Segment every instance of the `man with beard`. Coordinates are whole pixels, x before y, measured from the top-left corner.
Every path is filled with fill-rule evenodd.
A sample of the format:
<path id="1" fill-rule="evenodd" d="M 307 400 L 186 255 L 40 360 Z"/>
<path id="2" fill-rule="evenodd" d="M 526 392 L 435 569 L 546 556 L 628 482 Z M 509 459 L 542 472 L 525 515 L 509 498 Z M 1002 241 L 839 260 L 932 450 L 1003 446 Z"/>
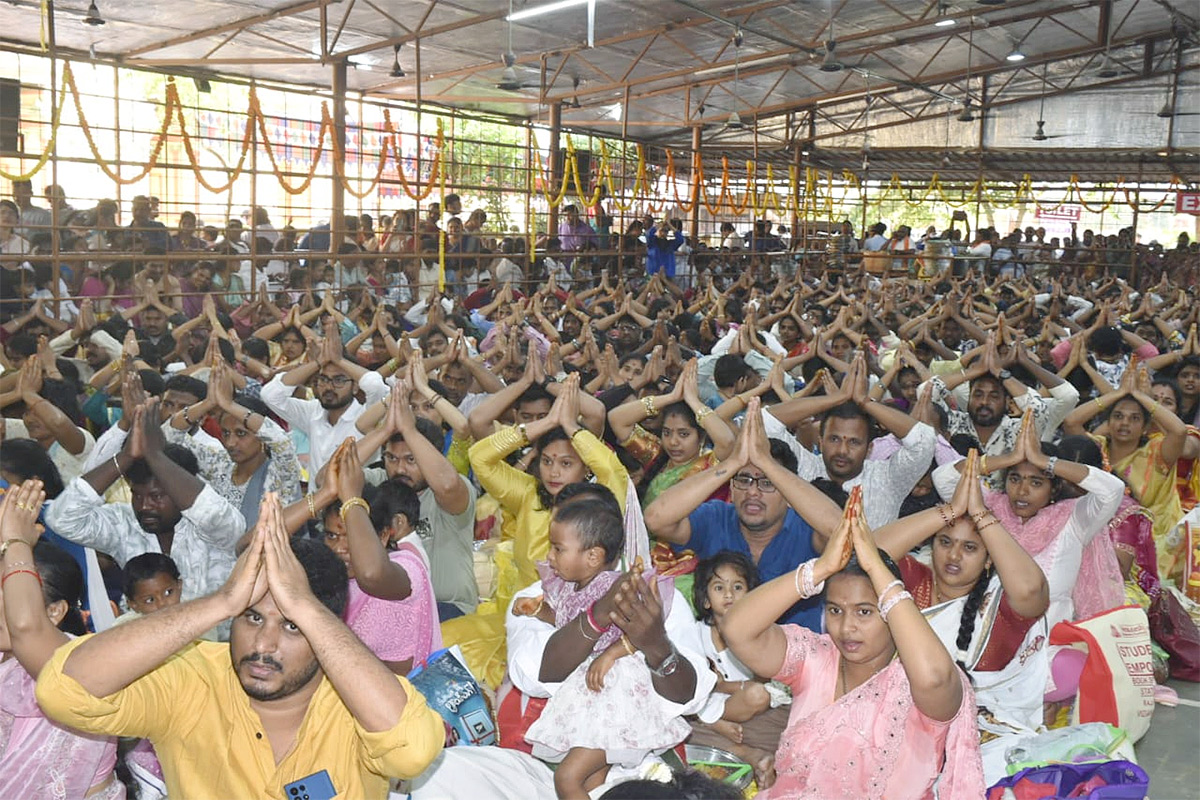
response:
<path id="1" fill-rule="evenodd" d="M 69 358 L 75 366 L 81 383 L 89 381 L 95 373 L 114 359 L 120 357 L 122 345 L 110 332 L 121 321 L 117 320 L 100 325 L 97 321 L 90 298 L 85 298 L 80 304 L 80 313 L 71 329 L 50 340 L 49 345 L 56 355 L 65 355 L 82 348 L 82 358 Z"/>
<path id="2" fill-rule="evenodd" d="M 420 504 L 418 532 L 430 560 L 431 574 L 440 619 L 444 621 L 474 611 L 479 593 L 474 571 L 473 551 L 476 489 L 442 453 L 444 434 L 438 424 L 414 414 L 411 400 L 419 399 L 416 391 L 400 380 L 392 387 L 387 415 L 383 423 L 358 440 L 357 449 L 360 459 L 365 462 L 381 447 L 384 469 L 366 467 L 364 473 L 371 484 L 393 481 L 409 486 L 417 493 Z"/>
<path id="3" fill-rule="evenodd" d="M 325 338 L 317 353 L 317 357 L 276 376 L 262 388 L 261 398 L 273 412 L 309 438 L 309 474 L 316 476 L 329 460 L 338 445 L 348 437 L 361 438 L 355 423 L 368 406 L 384 399 L 388 390 L 381 376 L 352 362 L 345 357 L 337 322 L 327 317 L 325 327 Z M 315 399 L 298 399 L 292 396 L 296 386 L 306 385 L 312 379 Z M 356 389 L 361 389 L 365 398 L 365 405 L 355 398 Z"/>
<path id="4" fill-rule="evenodd" d="M 790 400 L 772 407 L 762 418 L 768 435 L 786 442 L 797 458 L 799 476 L 809 481 L 827 477 L 848 493 L 856 485 L 864 485 L 864 511 L 869 526 L 874 529 L 896 520 L 904 500 L 928 469 L 934 454 L 936 435 L 932 427 L 889 405 L 872 400 L 869 394 L 868 373 L 865 359 L 859 357 L 854 360 L 838 391 Z M 799 443 L 788 429 L 806 418 L 821 416 L 819 457 Z M 899 439 L 900 447 L 887 458 L 868 460 L 876 424 Z"/>
<path id="5" fill-rule="evenodd" d="M 796 457 L 782 441 L 766 439 L 758 397 L 751 401 L 733 454 L 719 464 L 683 480 L 658 496 L 645 510 L 645 522 L 650 534 L 678 550 L 690 549 L 701 560 L 727 549 L 747 555 L 756 565 L 762 582 L 793 572 L 801 564 L 821 553 L 830 536 L 841 523 L 841 510 L 829 498 L 796 475 Z M 819 633 L 821 629 L 821 604 L 819 595 L 798 602 L 781 617 L 778 622 L 799 624 Z M 730 488 L 731 502 L 706 499 L 727 483 Z M 802 517 L 796 509 L 805 509 Z"/>
<path id="6" fill-rule="evenodd" d="M 1008 414 L 1010 398 L 1021 414 L 1032 408 L 1039 437 L 1052 433 L 1064 418 L 1078 404 L 1079 394 L 1075 387 L 1042 367 L 1028 354 L 1023 345 L 1013 345 L 1002 357 L 993 338 L 974 359 L 960 372 L 945 376 L 936 376 L 930 380 L 933 401 L 945 406 L 947 396 L 961 383 L 969 381 L 970 393 L 966 411 L 948 409 L 948 423 L 944 432 L 947 438 L 962 435 L 985 456 L 997 456 L 1011 451 L 1015 446 L 1021 425 L 1021 416 Z M 1048 390 L 1051 397 L 1045 398 L 1014 376 L 1009 367 L 1017 367 L 1034 382 L 1041 382 Z M 995 490 L 1002 490 L 1002 473 L 988 473 L 987 483 Z M 980 466 L 987 472 L 985 460 Z"/>
<path id="7" fill-rule="evenodd" d="M 234 546 L 246 528 L 242 513 L 196 475 L 199 469 L 194 456 L 182 447 L 167 444 L 160 426 L 159 402 L 152 398 L 133 412 L 130 434 L 117 454 L 70 482 L 62 494 L 51 503 L 47 516 L 47 526 L 72 542 L 109 554 L 122 566 L 130 559 L 145 552 L 161 552 L 175 560 L 184 583 L 183 600 L 215 592 L 228 577 L 235 561 Z M 132 497 L 131 503 L 105 503 L 104 494 L 119 477 L 128 481 Z"/>
<path id="8" fill-rule="evenodd" d="M 441 750 L 446 733 L 441 719 L 404 678 L 394 675 L 339 619 L 347 606 L 347 571 L 335 554 L 322 544 L 303 539 L 288 540 L 277 495 L 264 498 L 259 525 L 228 580 L 206 596 L 147 615 L 98 635 L 81 637 L 63 646 L 40 673 L 39 703 L 49 717 L 69 727 L 96 734 L 144 737 L 154 745 L 170 797 L 385 798 L 390 777 L 412 778 L 424 771 Z M 232 617 L 230 643 L 192 642 L 206 630 Z M 367 514 L 360 497 L 357 505 L 347 505 L 350 514 Z"/>

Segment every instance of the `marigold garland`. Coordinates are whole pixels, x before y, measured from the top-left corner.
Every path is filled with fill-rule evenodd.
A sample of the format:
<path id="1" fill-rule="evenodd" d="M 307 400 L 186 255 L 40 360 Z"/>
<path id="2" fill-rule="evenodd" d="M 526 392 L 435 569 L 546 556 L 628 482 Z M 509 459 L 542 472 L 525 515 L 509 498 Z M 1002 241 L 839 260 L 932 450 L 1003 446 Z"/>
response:
<path id="1" fill-rule="evenodd" d="M 589 195 L 574 145 L 568 134 L 560 185 L 552 188 L 540 158 L 531 165 L 528 190 L 534 192 L 533 169 L 538 173 L 541 194 L 552 209 L 561 206 L 570 190 L 588 208 L 600 202 L 604 188 L 615 208 L 627 213 L 637 205 L 654 214 L 672 197 L 684 214 L 691 214 L 701 203 L 711 216 L 777 213 L 780 217 L 790 212 L 803 217 L 843 212 L 855 189 L 860 204 L 867 208 L 880 206 L 898 194 L 907 207 L 916 208 L 934 199 L 958 209 L 977 201 L 998 209 L 1031 202 L 1039 211 L 1053 211 L 1073 201 L 1090 213 L 1102 213 L 1118 203 L 1147 214 L 1158 211 L 1171 202 L 1173 192 L 1185 185 L 1176 175 L 1156 203 L 1141 202 L 1119 176 L 1111 187 L 1086 190 L 1100 193 L 1098 202 L 1086 200 L 1077 175 L 1072 175 L 1061 200 L 1033 196 L 1033 180 L 1027 173 L 1014 185 L 1011 196 L 1001 197 L 1002 187 L 979 178 L 960 193 L 958 201 L 951 199 L 939 173 L 933 173 L 924 189 L 906 188 L 895 173 L 869 200 L 859 177 L 848 171 L 842 174 L 843 189 L 837 201 L 834 175 L 805 168 L 803 190 L 797 167 L 789 167 L 786 197 L 781 199 L 771 163 L 766 165 L 765 184 L 760 192 L 756 161 L 746 161 L 744 190 L 739 194 L 731 189 L 732 175 L 727 156 L 721 158 L 721 174 L 714 202 L 709 191 L 701 154 L 692 152 L 690 184 L 685 198 L 680 196 L 675 155 L 667 149 L 664 180 L 651 181 L 644 147 L 636 145 L 637 163 L 629 193 L 618 193 L 614 186 L 613 163 L 604 140 L 599 142 L 599 161 L 594 172 L 595 184 Z M 328 147 L 337 163 L 345 163 L 327 104 L 322 104 L 320 129 L 313 158 L 298 184 L 290 184 L 279 164 L 257 93 L 251 86 L 240 151 L 233 166 L 225 169 L 227 180 L 221 185 L 206 180 L 173 76 L 167 80 L 160 129 L 155 133 L 148 157 L 135 175 L 121 176 L 120 165 L 103 158 L 89 124 L 70 64 L 64 62 L 60 94 L 53 110 L 50 133 L 41 155 L 28 171 L 12 174 L 0 168 L 0 176 L 10 181 L 29 180 L 45 168 L 55 150 L 69 93 L 82 131 L 96 165 L 115 183 L 128 186 L 145 178 L 160 162 L 164 145 L 176 122 L 189 165 L 199 185 L 216 194 L 229 191 L 245 171 L 248 154 L 255 145 L 263 147 L 275 178 L 286 193 L 297 196 L 310 188 Z M 438 186 L 444 196 L 446 183 L 444 126 L 440 119 L 429 179 L 422 183 L 419 172 L 411 182 L 405 173 L 399 134 L 385 108 L 378 163 L 372 178 L 350 179 L 342 173 L 336 177 L 353 197 L 365 199 L 380 187 L 390 159 L 394 161 L 399 182 L 405 194 L 418 203 L 427 199 Z"/>

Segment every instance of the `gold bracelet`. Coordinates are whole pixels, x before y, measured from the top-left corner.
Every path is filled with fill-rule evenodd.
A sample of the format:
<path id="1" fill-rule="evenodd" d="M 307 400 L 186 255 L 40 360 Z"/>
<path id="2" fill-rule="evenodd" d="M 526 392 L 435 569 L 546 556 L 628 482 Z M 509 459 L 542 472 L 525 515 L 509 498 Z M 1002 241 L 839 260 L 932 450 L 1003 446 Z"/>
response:
<path id="1" fill-rule="evenodd" d="M 1100 397 L 1095 397 L 1094 401 L 1100 411 L 1104 411 L 1105 407 L 1102 402 Z"/>
<path id="2" fill-rule="evenodd" d="M 359 507 L 370 515 L 370 508 L 368 503 L 361 497 L 353 497 L 343 503 L 339 511 L 339 516 L 344 524 L 346 521 L 346 512 L 352 508 Z"/>
<path id="3" fill-rule="evenodd" d="M 6 556 L 8 549 L 15 543 L 20 543 L 29 544 L 25 540 L 18 538 L 11 538 L 13 539 L 4 540 L 0 545 L 0 561 L 2 561 Z M 16 562 L 19 564 L 23 564 L 27 562 Z M 32 550 L 33 546 L 31 544 L 30 549 Z"/>
<path id="4" fill-rule="evenodd" d="M 621 641 L 627 651 L 628 655 L 633 656 L 636 652 L 627 636 L 622 632 Z"/>
<path id="5" fill-rule="evenodd" d="M 1151 418 L 1153 418 L 1160 407 L 1159 401 L 1155 401 L 1149 413 Z"/>
<path id="6" fill-rule="evenodd" d="M 979 468 L 980 472 L 986 475 L 988 472 L 986 468 L 986 463 L 987 455 L 980 456 L 979 464 Z"/>
<path id="7" fill-rule="evenodd" d="M 698 425 L 702 425 L 704 420 L 706 419 L 714 413 L 712 409 L 705 406 L 702 406 L 695 414 L 695 418 Z"/>
<path id="8" fill-rule="evenodd" d="M 317 518 L 317 514 L 314 496 L 311 492 L 306 495 L 306 497 L 311 519 L 316 520 Z"/>
<path id="9" fill-rule="evenodd" d="M 657 417 L 659 412 L 656 407 L 652 396 L 647 395 L 647 396 L 641 398 L 641 401 L 648 417 Z"/>
<path id="10" fill-rule="evenodd" d="M 521 446 L 527 446 L 531 443 L 526 431 L 526 423 L 522 423 L 516 426 L 516 429 L 521 438 Z"/>

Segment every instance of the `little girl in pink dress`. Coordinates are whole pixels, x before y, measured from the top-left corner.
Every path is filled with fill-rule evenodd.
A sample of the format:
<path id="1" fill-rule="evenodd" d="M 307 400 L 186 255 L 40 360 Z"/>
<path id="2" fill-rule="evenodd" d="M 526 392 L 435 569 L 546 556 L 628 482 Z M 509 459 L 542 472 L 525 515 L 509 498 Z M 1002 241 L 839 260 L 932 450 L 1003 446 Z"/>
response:
<path id="1" fill-rule="evenodd" d="M 612 764 L 636 766 L 649 754 L 673 747 L 690 734 L 690 726 L 680 717 L 669 714 L 659 700 L 643 655 L 635 650 L 618 627 L 605 627 L 590 611 L 623 574 L 612 569 L 622 549 L 620 541 L 605 550 L 612 559 L 594 559 L 595 567 L 569 555 L 599 548 L 583 548 L 574 525 L 555 521 L 551 527 L 550 561 L 539 563 L 543 592 L 541 600 L 530 598 L 536 607 L 514 607 L 514 613 L 539 616 L 553 614 L 555 628 L 561 628 L 585 615 L 596 640 L 591 657 L 574 670 L 550 699 L 539 719 L 529 729 L 525 738 L 533 747 L 533 756 L 549 761 L 560 761 L 559 776 L 578 776 L 576 789 L 583 792 L 584 781 Z M 661 594 L 665 605 L 674 592 L 664 589 Z M 640 564 L 633 571 L 641 578 Z M 567 581 L 564 572 L 575 579 Z"/>

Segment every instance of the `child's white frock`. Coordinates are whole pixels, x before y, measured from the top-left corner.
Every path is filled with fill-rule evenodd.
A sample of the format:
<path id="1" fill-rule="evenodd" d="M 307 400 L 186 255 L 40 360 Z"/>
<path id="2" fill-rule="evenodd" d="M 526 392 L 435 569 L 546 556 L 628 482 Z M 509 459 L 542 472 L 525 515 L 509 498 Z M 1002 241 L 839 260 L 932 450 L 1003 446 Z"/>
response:
<path id="1" fill-rule="evenodd" d="M 642 654 L 638 652 L 618 659 L 605 677 L 602 691 L 593 693 L 586 685 L 586 674 L 594 656 L 575 669 L 549 701 L 538 720 L 529 729 L 525 738 L 533 747 L 533 756 L 552 762 L 560 761 L 573 746 L 605 750 L 608 764 L 635 766 L 650 753 L 666 750 L 682 742 L 691 732 L 690 726 L 667 708 L 667 701 L 655 692 L 650 671 Z"/>

